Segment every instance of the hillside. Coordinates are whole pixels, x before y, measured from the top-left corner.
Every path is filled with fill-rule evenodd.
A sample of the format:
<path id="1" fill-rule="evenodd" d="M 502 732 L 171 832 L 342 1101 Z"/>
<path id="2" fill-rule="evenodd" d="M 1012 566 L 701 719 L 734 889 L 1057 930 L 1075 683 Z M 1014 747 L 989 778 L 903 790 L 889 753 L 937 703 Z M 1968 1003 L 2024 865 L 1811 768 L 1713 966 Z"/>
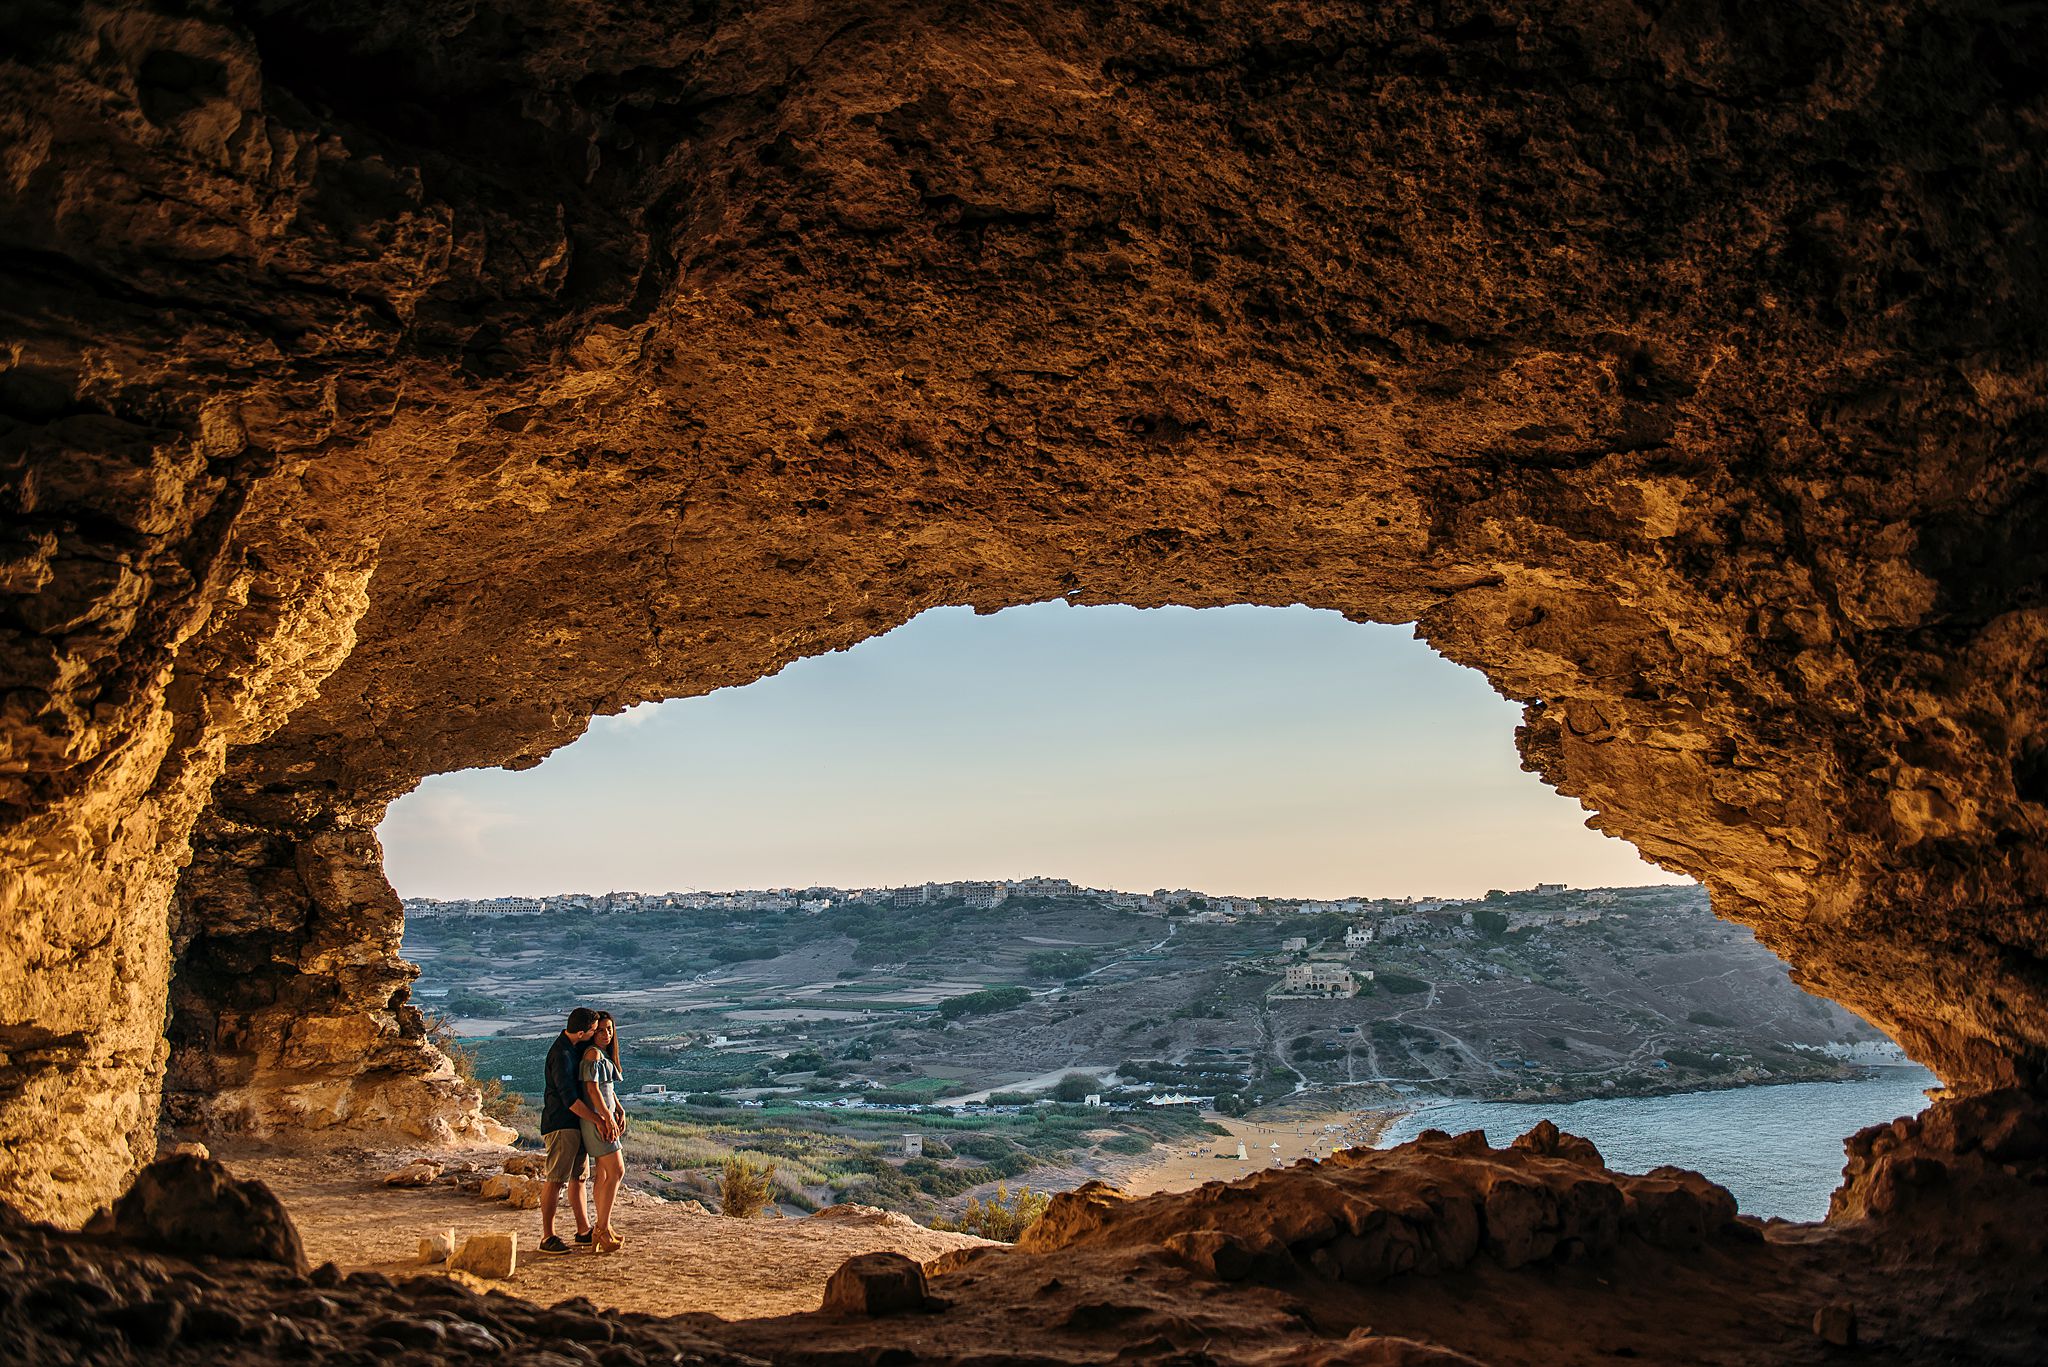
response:
<path id="1" fill-rule="evenodd" d="M 572 1005 L 603 1005 L 620 1019 L 629 1089 L 667 1089 L 637 1096 L 636 1181 L 663 1194 L 709 1198 L 708 1166 L 734 1150 L 779 1163 L 782 1192 L 795 1209 L 849 1199 L 930 1215 L 1000 1181 L 1058 1185 L 1206 1134 L 1196 1106 L 1144 1104 L 1173 1093 L 1230 1113 L 1286 1100 L 1352 1108 L 1393 1107 L 1424 1093 L 1501 1098 L 1622 1094 L 1841 1076 L 1848 1070 L 1821 1047 L 1880 1040 L 1866 1025 L 1792 985 L 1784 966 L 1742 929 L 1714 918 L 1698 888 L 1520 893 L 1428 913 L 1386 907 L 1361 917 L 1248 915 L 1234 921 L 1143 915 L 1088 898 L 1014 899 L 998 905 L 753 913 L 686 911 L 415 918 L 404 946 L 422 968 L 417 995 L 508 1092 L 537 1093 L 543 1047 Z M 1318 963 L 1351 972 L 1357 996 L 1307 999 L 1282 995 L 1287 966 Z M 1066 1100 L 1099 1093 L 1108 1105 L 1019 1107 L 1075 1072 Z M 1375 939 L 1346 951 L 1345 930 L 1369 925 Z M 906 1129 L 928 1136 L 924 1155 L 905 1157 Z M 920 1109 L 939 1100 L 975 1103 L 957 1112 Z"/>

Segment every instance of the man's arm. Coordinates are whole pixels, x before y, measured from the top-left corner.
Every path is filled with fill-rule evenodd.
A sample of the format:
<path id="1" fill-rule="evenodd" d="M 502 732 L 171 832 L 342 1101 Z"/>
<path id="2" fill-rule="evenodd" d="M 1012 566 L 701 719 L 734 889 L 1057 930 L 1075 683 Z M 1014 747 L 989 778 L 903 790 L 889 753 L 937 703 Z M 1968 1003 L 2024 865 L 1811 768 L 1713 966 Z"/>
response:
<path id="1" fill-rule="evenodd" d="M 606 1130 L 601 1108 L 594 1107 L 586 1102 L 578 1061 L 581 1047 L 564 1050 L 556 1084 L 559 1095 L 569 1099 L 569 1109 L 573 1115 L 596 1126 L 601 1134 L 612 1137 Z"/>
<path id="2" fill-rule="evenodd" d="M 620 1127 L 607 1112 L 597 1082 L 591 1081 L 582 1084 L 582 1096 L 572 1108 L 577 1114 L 588 1117 L 607 1141 L 617 1139 Z"/>

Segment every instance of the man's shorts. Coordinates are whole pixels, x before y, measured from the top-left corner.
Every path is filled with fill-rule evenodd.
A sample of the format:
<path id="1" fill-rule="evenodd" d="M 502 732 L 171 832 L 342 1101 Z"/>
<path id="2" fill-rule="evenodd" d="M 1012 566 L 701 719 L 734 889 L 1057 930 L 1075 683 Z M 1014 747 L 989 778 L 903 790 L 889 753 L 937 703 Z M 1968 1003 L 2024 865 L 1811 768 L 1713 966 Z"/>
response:
<path id="1" fill-rule="evenodd" d="M 545 1182 L 556 1183 L 583 1180 L 587 1175 L 588 1159 L 583 1146 L 580 1126 L 548 1132 L 542 1136 L 546 1151 Z"/>

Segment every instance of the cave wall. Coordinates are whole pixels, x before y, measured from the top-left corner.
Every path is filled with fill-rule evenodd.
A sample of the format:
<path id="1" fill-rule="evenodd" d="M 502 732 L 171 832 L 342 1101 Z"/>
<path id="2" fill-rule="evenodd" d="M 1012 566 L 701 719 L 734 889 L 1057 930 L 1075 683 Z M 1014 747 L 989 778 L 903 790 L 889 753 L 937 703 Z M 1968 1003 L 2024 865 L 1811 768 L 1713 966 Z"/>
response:
<path id="1" fill-rule="evenodd" d="M 172 938 L 176 967 L 170 1000 L 169 1063 L 163 1094 L 164 1121 L 183 1130 L 268 1137 L 330 1130 L 395 1132 L 428 1142 L 511 1141 L 513 1132 L 478 1113 L 478 1093 L 428 1037 L 426 1022 L 408 997 L 416 970 L 400 957 L 403 909 L 384 877 L 375 828 L 383 810 L 301 813 L 288 798 L 230 800 L 218 794 L 192 835 L 193 858 L 172 906 Z"/>
<path id="2" fill-rule="evenodd" d="M 0 1192 L 37 1214 L 75 1220 L 150 1150 L 176 935 L 174 1117 L 258 1129 L 291 1119 L 459 1130 L 469 1102 L 418 1034 L 371 829 L 384 804 L 432 771 L 537 761 L 601 711 L 747 681 L 951 602 L 1305 603 L 1417 629 L 1526 705 L 1524 762 L 1658 861 L 1698 875 L 1810 985 L 1885 1027 L 1956 1087 L 2041 1086 L 2048 1063 L 2048 782 L 2041 139 L 2041 21 L 1989 5 L 1130 5 L 637 7 L 620 3 L 117 2 L 11 11 L 0 125 L 1 427 L 0 770 Z"/>

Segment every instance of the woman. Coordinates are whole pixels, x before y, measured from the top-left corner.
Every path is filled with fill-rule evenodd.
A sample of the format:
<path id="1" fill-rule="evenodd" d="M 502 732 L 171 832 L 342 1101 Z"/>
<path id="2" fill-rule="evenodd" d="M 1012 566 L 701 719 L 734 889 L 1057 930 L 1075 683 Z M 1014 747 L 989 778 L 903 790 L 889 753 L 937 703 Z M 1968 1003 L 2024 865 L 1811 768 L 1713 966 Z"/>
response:
<path id="1" fill-rule="evenodd" d="M 579 1070 L 585 1103 L 593 1113 L 611 1118 L 610 1137 L 588 1118 L 579 1117 L 583 1144 L 591 1162 L 594 1205 L 594 1241 L 599 1253 L 616 1253 L 623 1243 L 611 1227 L 610 1215 L 623 1175 L 621 1144 L 626 1118 L 616 1093 L 616 1084 L 622 1078 L 615 1021 L 608 1012 L 598 1012 L 596 1028 L 582 1055 Z"/>

